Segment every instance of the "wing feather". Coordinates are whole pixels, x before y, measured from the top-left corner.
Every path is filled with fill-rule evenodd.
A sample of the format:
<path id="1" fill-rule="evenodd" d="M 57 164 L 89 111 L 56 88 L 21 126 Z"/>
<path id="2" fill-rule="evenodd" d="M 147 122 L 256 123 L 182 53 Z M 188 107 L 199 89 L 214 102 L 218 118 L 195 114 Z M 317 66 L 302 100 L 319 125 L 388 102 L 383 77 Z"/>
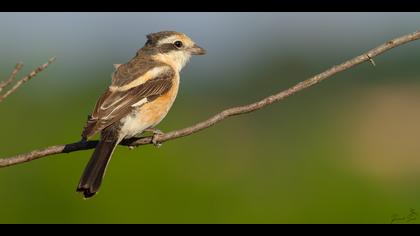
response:
<path id="1" fill-rule="evenodd" d="M 146 99 L 147 103 L 166 93 L 171 89 L 175 73 L 172 69 L 168 69 L 155 77 L 148 80 L 142 84 L 124 91 L 113 90 L 109 89 L 99 98 L 92 113 L 89 117 L 81 137 L 87 138 L 94 135 L 103 129 L 113 124 L 129 114 L 135 109 L 133 105 L 140 102 L 142 99 Z M 142 106 L 145 103 L 141 103 Z"/>

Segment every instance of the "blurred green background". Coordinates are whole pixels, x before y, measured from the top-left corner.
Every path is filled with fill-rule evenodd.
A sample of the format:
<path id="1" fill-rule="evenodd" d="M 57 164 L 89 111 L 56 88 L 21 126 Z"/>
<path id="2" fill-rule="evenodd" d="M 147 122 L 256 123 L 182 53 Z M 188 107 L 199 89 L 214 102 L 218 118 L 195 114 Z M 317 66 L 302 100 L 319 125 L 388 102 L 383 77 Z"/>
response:
<path id="1" fill-rule="evenodd" d="M 93 150 L 58 155 L 11 167 L 0 169 L 0 223 L 390 223 L 393 216 L 406 217 L 412 209 L 420 215 L 420 42 L 413 42 L 375 58 L 376 68 L 366 63 L 335 76 L 331 79 L 257 112 L 232 118 L 196 134 L 165 143 L 158 149 L 150 145 L 131 150 L 121 146 L 115 152 L 99 194 L 91 200 L 84 200 L 75 191 L 80 176 Z M 0 79 L 6 78 L 16 62 L 23 61 L 25 65 L 20 77 L 56 55 L 56 62 L 0 104 L 0 158 L 52 145 L 69 143 L 79 140 L 82 127 L 97 98 L 109 84 L 114 64 L 127 62 L 144 43 L 146 34 L 163 30 L 175 30 L 184 32 L 209 51 L 207 56 L 193 58 L 183 71 L 180 92 L 172 110 L 158 128 L 167 131 L 188 126 L 204 119 L 225 108 L 252 102 L 291 86 L 300 81 L 395 37 L 418 30 L 420 25 L 420 14 L 414 13 L 0 13 Z M 420 218 L 409 223 L 420 223 Z"/>

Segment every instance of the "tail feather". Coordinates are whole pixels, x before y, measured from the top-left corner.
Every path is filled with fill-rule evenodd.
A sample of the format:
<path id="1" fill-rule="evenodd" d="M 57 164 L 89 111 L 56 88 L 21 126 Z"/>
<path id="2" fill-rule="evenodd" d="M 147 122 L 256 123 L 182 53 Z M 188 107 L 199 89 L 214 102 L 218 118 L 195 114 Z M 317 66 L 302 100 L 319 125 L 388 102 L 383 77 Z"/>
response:
<path id="1" fill-rule="evenodd" d="M 85 198 L 89 198 L 93 196 L 97 193 L 99 189 L 108 164 L 113 152 L 120 141 L 117 136 L 107 135 L 102 135 L 101 139 L 98 144 L 95 150 L 84 171 L 77 188 L 77 192 L 83 192 Z"/>

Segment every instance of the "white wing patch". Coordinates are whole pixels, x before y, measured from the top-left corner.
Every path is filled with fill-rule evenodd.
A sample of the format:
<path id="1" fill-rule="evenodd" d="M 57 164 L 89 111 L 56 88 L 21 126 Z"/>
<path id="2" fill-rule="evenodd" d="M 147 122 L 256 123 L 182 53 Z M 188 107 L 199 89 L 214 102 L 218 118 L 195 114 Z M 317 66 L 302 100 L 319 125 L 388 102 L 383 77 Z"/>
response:
<path id="1" fill-rule="evenodd" d="M 132 105 L 131 106 L 131 107 L 135 107 L 140 106 L 148 102 L 147 96 L 146 98 L 141 99 L 140 101 Z"/>

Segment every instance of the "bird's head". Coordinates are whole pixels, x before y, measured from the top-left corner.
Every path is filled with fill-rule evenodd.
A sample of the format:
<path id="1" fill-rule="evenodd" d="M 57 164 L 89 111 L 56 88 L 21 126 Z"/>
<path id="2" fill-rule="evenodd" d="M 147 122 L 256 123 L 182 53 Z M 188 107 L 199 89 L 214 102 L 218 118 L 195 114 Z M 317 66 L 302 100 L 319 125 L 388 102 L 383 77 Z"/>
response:
<path id="1" fill-rule="evenodd" d="M 184 34 L 179 32 L 173 31 L 160 31 L 162 32 L 152 33 L 147 35 L 147 41 L 143 48 L 139 51 L 149 55 L 161 61 L 171 64 L 175 65 L 180 71 L 185 64 L 186 64 L 192 55 L 202 55 L 206 54 L 206 51 L 195 43 L 191 38 Z"/>

